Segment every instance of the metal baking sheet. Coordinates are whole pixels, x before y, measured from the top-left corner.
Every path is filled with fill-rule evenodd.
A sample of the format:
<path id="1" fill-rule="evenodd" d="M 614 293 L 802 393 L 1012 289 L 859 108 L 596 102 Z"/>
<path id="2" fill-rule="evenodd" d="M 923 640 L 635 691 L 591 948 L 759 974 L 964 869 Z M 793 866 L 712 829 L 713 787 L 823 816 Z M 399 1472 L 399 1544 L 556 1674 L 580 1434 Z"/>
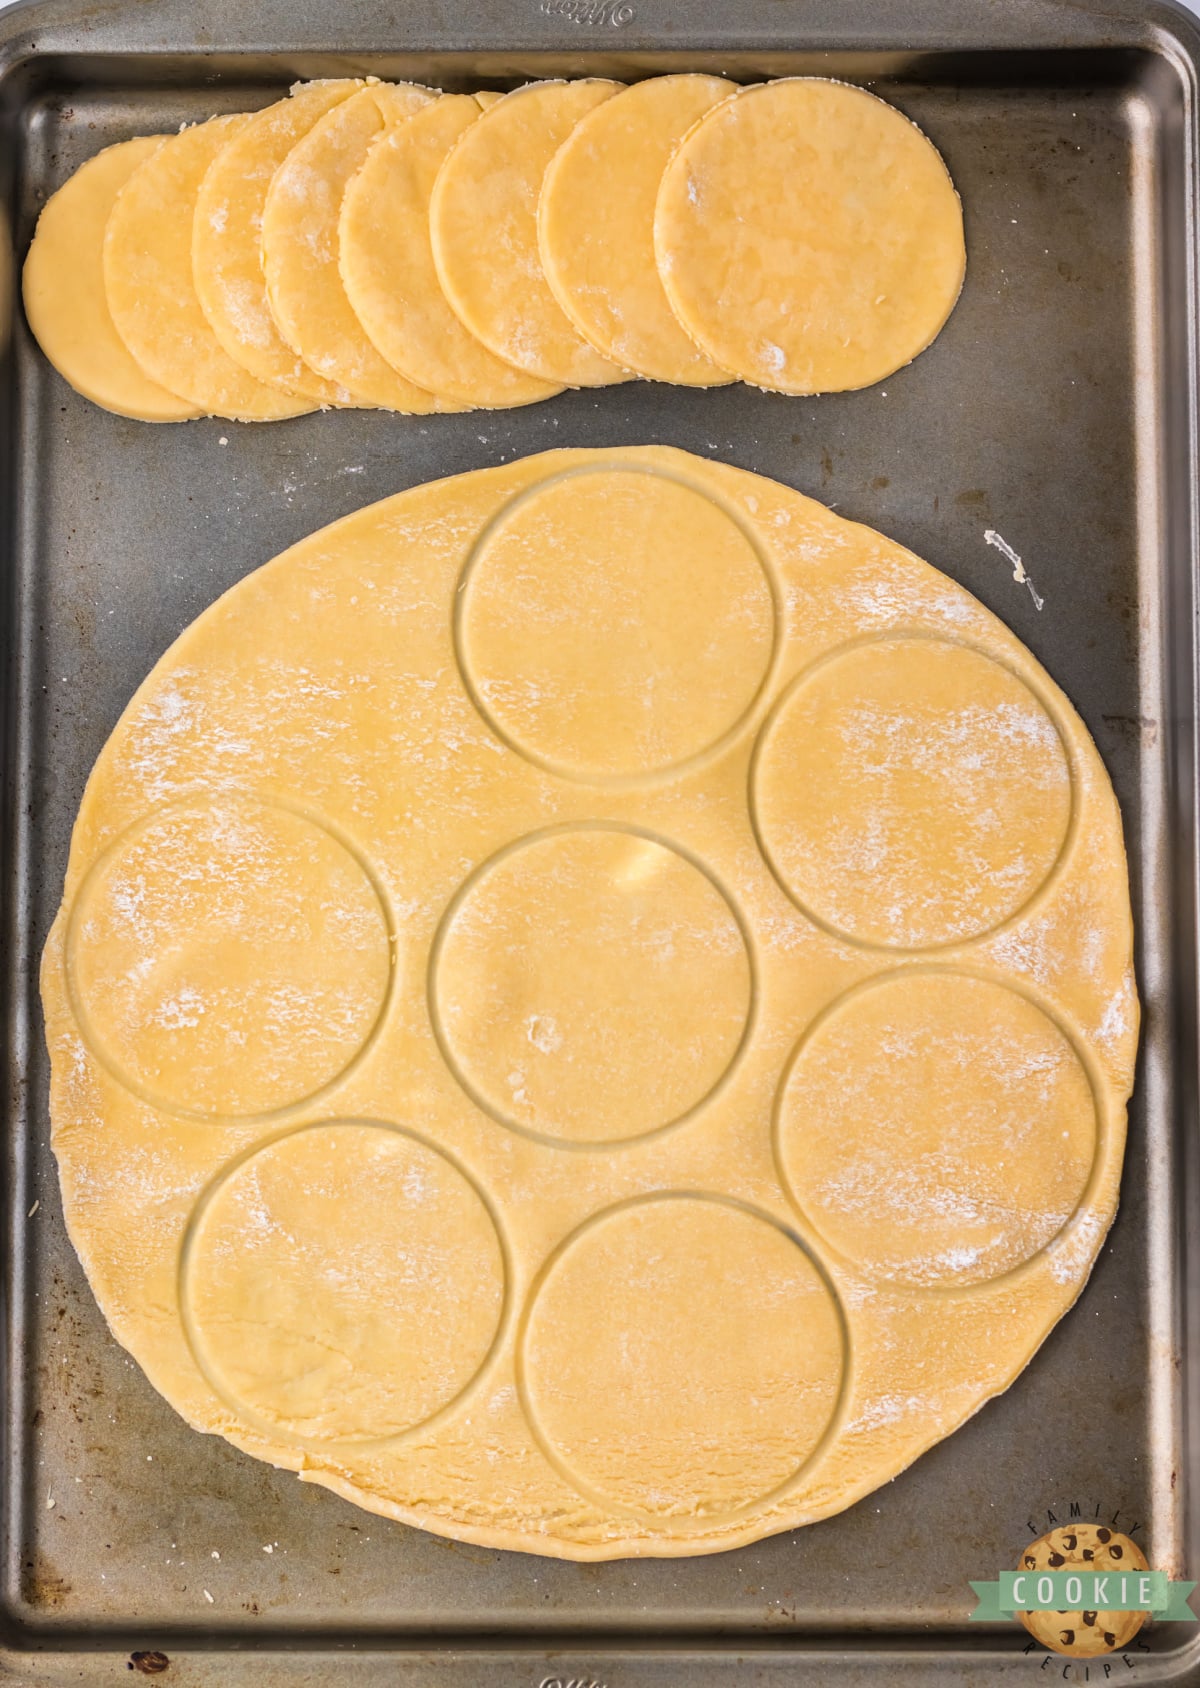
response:
<path id="1" fill-rule="evenodd" d="M 963 299 L 940 339 L 913 366 L 867 392 L 815 400 L 637 384 L 570 395 L 525 411 L 420 419 L 347 412 L 252 428 L 216 421 L 156 428 L 107 416 L 67 389 L 31 346 L 8 271 L 0 307 L 12 330 L 0 367 L 0 547 L 4 1030 L 7 1038 L 4 1446 L 0 1677 L 21 1684 L 109 1683 L 137 1671 L 181 1684 L 598 1685 L 614 1688 L 1028 1682 L 1045 1679 L 1018 1626 L 970 1626 L 968 1577 L 993 1577 L 1053 1515 L 1115 1516 L 1171 1576 L 1197 1575 L 1197 1206 L 1194 594 L 1196 567 L 1196 23 L 1168 3 L 928 0 L 477 0 L 477 4 L 236 0 L 39 0 L 0 18 L 0 256 L 22 255 L 41 202 L 83 158 L 118 138 L 268 101 L 297 76 L 377 72 L 453 87 L 508 86 L 537 75 L 716 69 L 743 80 L 793 71 L 832 74 L 871 85 L 918 120 L 944 152 L 965 201 L 970 266 Z M 108 1335 L 65 1236 L 47 1137 L 47 1080 L 35 965 L 59 893 L 71 824 L 89 766 L 137 682 L 168 644 L 219 592 L 295 539 L 357 506 L 423 480 L 552 447 L 663 441 L 775 476 L 898 538 L 971 589 L 1029 645 L 1082 711 L 1117 785 L 1130 847 L 1146 1024 L 1120 1215 L 1084 1295 L 1012 1389 L 893 1483 L 830 1522 L 708 1559 L 577 1565 L 459 1545 L 374 1518 L 185 1427 Z M 1200 1632 L 1160 1625 L 1112 1673 L 1137 1685 L 1200 1680 Z M 1044 601 L 1042 610 L 983 535 L 993 528 L 1021 553 Z"/>

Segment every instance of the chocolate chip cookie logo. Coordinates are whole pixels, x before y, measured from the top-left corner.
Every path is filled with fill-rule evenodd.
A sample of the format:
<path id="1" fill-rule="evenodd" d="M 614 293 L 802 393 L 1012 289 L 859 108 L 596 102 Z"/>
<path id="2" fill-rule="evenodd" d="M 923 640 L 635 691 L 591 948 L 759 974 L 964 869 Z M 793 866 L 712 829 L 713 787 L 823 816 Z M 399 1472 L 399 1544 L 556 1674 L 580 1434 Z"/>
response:
<path id="1" fill-rule="evenodd" d="M 1151 1570 L 1141 1548 L 1128 1536 L 1106 1525 L 1082 1521 L 1050 1530 L 1022 1552 L 1017 1570 L 1003 1573 L 995 1582 L 971 1582 L 980 1604 L 971 1615 L 973 1622 L 1015 1617 L 1036 1640 L 1054 1652 L 1077 1659 L 1097 1658 L 1127 1647 L 1152 1617 L 1161 1623 L 1197 1621 L 1187 1602 L 1195 1581 L 1169 1582 L 1165 1573 Z"/>

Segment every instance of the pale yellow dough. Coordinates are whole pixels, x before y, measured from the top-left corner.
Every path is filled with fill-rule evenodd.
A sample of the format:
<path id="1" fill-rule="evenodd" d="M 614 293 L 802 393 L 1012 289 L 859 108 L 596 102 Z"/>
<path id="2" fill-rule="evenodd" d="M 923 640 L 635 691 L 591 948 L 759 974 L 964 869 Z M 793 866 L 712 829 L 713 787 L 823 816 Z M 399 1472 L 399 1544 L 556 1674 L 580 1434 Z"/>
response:
<path id="1" fill-rule="evenodd" d="M 338 258 L 338 222 L 343 194 L 374 141 L 392 124 L 403 120 L 436 98 L 430 91 L 408 84 L 372 84 L 326 113 L 292 149 L 276 171 L 267 194 L 262 225 L 263 264 L 271 310 L 281 336 L 310 369 L 360 403 L 418 415 L 454 405 L 439 405 L 433 394 L 402 377 L 377 351 L 353 311 L 341 281 Z"/>
<path id="2" fill-rule="evenodd" d="M 589 345 L 557 303 L 543 273 L 538 249 L 537 208 L 544 175 L 557 150 L 585 115 L 620 91 L 621 84 L 596 78 L 569 82 L 549 81 L 526 85 L 496 102 L 464 132 L 443 163 L 434 185 L 429 212 L 433 255 L 443 292 L 467 330 L 503 361 L 548 383 L 578 387 L 597 386 L 627 379 L 629 375 Z"/>
<path id="3" fill-rule="evenodd" d="M 354 402 L 346 391 L 316 374 L 280 336 L 270 309 L 263 270 L 262 224 L 265 202 L 273 175 L 290 151 L 324 114 L 365 86 L 357 80 L 327 80 L 299 86 L 290 96 L 253 115 L 216 156 L 204 177 L 197 200 L 193 233 L 193 268 L 197 293 L 208 321 L 228 354 L 266 384 L 330 405 Z"/>
<path id="4" fill-rule="evenodd" d="M 118 335 L 107 303 L 103 271 L 103 235 L 116 196 L 134 170 L 161 145 L 160 137 L 144 137 L 112 145 L 82 165 L 43 207 L 23 270 L 23 304 L 29 325 L 49 361 L 75 389 L 94 402 L 120 415 L 153 422 L 179 422 L 203 414 L 199 408 L 149 378 Z"/>
<path id="5" fill-rule="evenodd" d="M 661 177 L 679 141 L 706 112 L 733 94 L 736 86 L 718 77 L 699 75 L 653 77 L 630 87 L 585 116 L 559 149 L 546 172 L 539 203 L 539 248 L 543 271 L 558 303 L 584 337 L 607 358 L 644 377 L 690 386 L 720 385 L 734 378 L 701 352 L 674 315 L 658 276 L 654 248 L 654 213 Z"/>
<path id="6" fill-rule="evenodd" d="M 504 363 L 463 326 L 445 298 L 438 277 L 430 241 L 429 202 L 439 169 L 455 142 L 497 96 L 446 95 L 377 139 L 345 193 L 339 228 L 339 270 L 351 305 L 379 352 L 404 376 L 438 394 L 474 406 L 502 408 L 553 397 L 561 388 Z"/>
<path id="7" fill-rule="evenodd" d="M 1071 704 L 1011 632 L 950 579 L 890 541 L 769 480 L 663 447 L 551 453 L 409 490 L 314 534 L 225 594 L 164 655 L 119 721 L 90 778 L 73 835 L 64 898 L 42 961 L 54 1136 L 69 1230 L 112 1330 L 188 1422 L 388 1517 L 466 1541 L 585 1560 L 723 1550 L 830 1515 L 880 1486 L 1011 1383 L 1082 1288 L 1115 1210 L 1138 1028 L 1121 818 L 1101 760 Z"/>
<path id="8" fill-rule="evenodd" d="M 956 302 L 964 278 L 965 254 L 961 205 L 942 159 L 924 135 L 896 109 L 857 87 L 814 78 L 785 78 L 745 89 L 704 116 L 682 143 L 663 174 L 654 219 L 658 271 L 678 320 L 697 345 L 719 364 L 759 387 L 804 395 L 870 386 L 910 361 L 936 337 Z"/>
<path id="9" fill-rule="evenodd" d="M 192 264 L 192 232 L 196 201 L 205 172 L 222 147 L 250 120 L 242 114 L 214 118 L 165 139 L 134 171 L 119 192 L 105 228 L 103 255 L 105 289 L 116 330 L 137 362 L 150 377 L 207 413 L 240 420 L 273 420 L 299 415 L 312 408 L 311 403 L 262 383 L 228 355 L 205 318 L 195 287 Z"/>

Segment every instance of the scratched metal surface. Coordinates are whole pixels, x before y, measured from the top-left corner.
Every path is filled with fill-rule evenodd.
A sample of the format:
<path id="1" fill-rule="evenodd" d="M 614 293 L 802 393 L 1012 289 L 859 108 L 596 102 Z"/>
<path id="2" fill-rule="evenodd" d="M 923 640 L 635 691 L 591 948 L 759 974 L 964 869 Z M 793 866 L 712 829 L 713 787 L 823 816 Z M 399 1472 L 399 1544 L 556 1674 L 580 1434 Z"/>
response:
<path id="1" fill-rule="evenodd" d="M 574 17 L 558 0 L 486 0 L 481 6 L 212 2 L 199 15 L 183 0 L 116 6 L 45 0 L 0 18 L 0 194 L 19 256 L 43 198 L 83 159 L 113 139 L 267 101 L 295 76 L 370 70 L 453 86 L 503 85 L 542 74 L 716 67 L 740 78 L 812 69 L 870 82 L 923 125 L 945 153 L 965 201 L 970 262 L 963 300 L 934 348 L 876 390 L 815 400 L 629 385 L 514 412 L 417 420 L 353 412 L 249 428 L 216 421 L 159 429 L 109 417 L 70 392 L 37 355 L 18 314 L 0 372 L 3 658 L 7 1254 L 1 1677 L 19 1683 L 111 1682 L 127 1665 L 183 1683 L 603 1684 L 671 1688 L 748 1683 L 1022 1683 L 1038 1671 L 1016 1626 L 974 1629 L 966 1578 L 996 1575 L 1051 1511 L 1114 1514 L 1173 1576 L 1196 1571 L 1194 1413 L 1196 1166 L 1192 597 L 1195 559 L 1194 84 L 1200 30 L 1181 10 L 1133 1 L 964 8 L 949 0 L 827 0 L 817 15 L 788 0 L 640 0 Z M 458 1545 L 374 1518 L 185 1427 L 107 1334 L 65 1235 L 47 1140 L 46 1068 L 35 989 L 36 958 L 58 896 L 70 827 L 88 768 L 137 682 L 173 638 L 222 590 L 292 541 L 348 510 L 422 480 L 554 446 L 664 441 L 773 475 L 898 538 L 971 589 L 1024 639 L 1080 708 L 1113 775 L 1128 827 L 1147 1023 L 1120 1216 L 1084 1295 L 1013 1389 L 894 1483 L 831 1522 L 725 1556 L 580 1566 Z M 1161 1628 L 1132 1660 L 1138 1683 L 1200 1679 L 1194 1632 Z M 1022 554 L 1043 609 L 982 537 L 992 527 Z"/>

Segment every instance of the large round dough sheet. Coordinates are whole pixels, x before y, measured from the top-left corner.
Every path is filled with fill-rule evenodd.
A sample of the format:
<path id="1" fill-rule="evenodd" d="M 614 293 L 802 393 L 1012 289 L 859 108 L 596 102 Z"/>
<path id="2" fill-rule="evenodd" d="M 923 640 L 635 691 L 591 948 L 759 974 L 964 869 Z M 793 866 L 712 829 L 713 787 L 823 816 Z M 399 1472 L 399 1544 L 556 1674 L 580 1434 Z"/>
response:
<path id="1" fill-rule="evenodd" d="M 552 453 L 410 490 L 316 533 L 233 588 L 182 635 L 138 691 L 99 758 L 83 800 L 42 976 L 52 1067 L 52 1131 L 71 1235 L 114 1333 L 188 1422 L 377 1512 L 457 1539 L 578 1559 L 705 1553 L 823 1518 L 881 1485 L 1009 1384 L 1081 1290 L 1115 1210 L 1138 1022 L 1121 820 L 1105 770 L 1073 707 L 1014 636 L 955 583 L 892 542 L 771 481 L 664 447 Z"/>

